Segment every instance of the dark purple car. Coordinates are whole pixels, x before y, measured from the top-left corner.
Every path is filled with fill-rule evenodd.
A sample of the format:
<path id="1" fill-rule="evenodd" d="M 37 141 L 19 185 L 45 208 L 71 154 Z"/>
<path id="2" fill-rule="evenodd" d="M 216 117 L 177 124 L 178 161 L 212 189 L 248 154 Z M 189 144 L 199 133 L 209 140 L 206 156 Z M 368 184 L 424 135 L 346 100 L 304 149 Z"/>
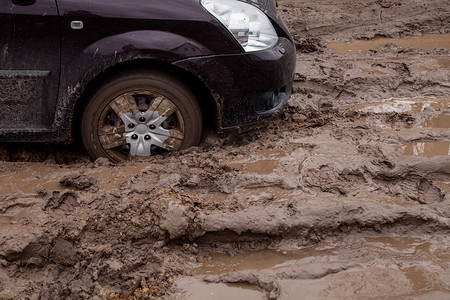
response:
<path id="1" fill-rule="evenodd" d="M 204 120 L 214 120 L 218 128 L 231 127 L 253 122 L 272 115 L 286 104 L 292 87 L 295 64 L 295 46 L 283 22 L 277 13 L 275 0 L 38 0 L 2 0 L 0 4 L 0 141 L 70 142 L 78 131 L 91 158 L 106 157 L 117 162 L 135 156 L 147 156 L 165 150 L 179 150 L 198 144 L 202 134 Z"/>

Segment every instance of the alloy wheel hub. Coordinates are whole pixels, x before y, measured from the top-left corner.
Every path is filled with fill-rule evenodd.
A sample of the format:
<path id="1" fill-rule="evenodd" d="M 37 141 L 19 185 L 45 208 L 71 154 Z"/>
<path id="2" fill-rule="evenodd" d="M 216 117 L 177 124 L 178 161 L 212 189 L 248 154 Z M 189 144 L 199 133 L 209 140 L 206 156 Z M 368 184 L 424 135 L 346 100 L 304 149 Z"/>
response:
<path id="1" fill-rule="evenodd" d="M 137 156 L 149 156 L 151 153 L 151 147 L 154 145 L 159 146 L 164 144 L 164 143 L 170 135 L 169 130 L 165 129 L 161 125 L 166 119 L 166 117 L 162 117 L 155 111 L 148 111 L 144 112 L 140 112 L 133 116 L 131 113 L 127 113 L 120 116 L 125 125 L 125 131 L 124 135 L 128 144 L 130 145 L 130 154 Z"/>

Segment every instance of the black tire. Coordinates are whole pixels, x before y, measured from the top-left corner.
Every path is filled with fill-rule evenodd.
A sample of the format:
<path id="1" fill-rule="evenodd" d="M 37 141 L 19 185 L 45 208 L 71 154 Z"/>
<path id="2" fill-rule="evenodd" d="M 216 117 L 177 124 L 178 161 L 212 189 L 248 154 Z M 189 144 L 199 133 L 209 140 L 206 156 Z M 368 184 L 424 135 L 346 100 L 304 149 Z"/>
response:
<path id="1" fill-rule="evenodd" d="M 200 142 L 203 127 L 201 110 L 196 98 L 191 90 L 183 83 L 174 77 L 159 71 L 137 70 L 130 72 L 122 73 L 106 82 L 92 94 L 84 110 L 81 121 L 81 134 L 84 145 L 88 153 L 94 160 L 100 157 L 106 157 L 113 161 L 127 160 L 136 156 L 147 156 L 167 150 L 176 151 L 196 145 Z"/>

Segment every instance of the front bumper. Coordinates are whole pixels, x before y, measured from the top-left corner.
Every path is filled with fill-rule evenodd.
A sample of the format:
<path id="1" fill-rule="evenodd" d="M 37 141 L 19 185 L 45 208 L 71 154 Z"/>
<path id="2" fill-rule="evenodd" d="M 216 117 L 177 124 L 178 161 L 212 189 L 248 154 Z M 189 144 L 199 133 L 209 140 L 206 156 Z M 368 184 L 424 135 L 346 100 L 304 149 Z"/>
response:
<path id="1" fill-rule="evenodd" d="M 191 58 L 174 63 L 175 65 L 184 69 L 198 77 L 208 88 L 218 104 L 221 113 L 220 124 L 221 128 L 243 125 L 269 117 L 284 107 L 287 102 L 291 92 L 294 77 L 296 57 L 295 46 L 291 41 L 285 38 L 280 38 L 277 44 L 272 48 L 264 51 L 238 54 L 201 57 Z"/>

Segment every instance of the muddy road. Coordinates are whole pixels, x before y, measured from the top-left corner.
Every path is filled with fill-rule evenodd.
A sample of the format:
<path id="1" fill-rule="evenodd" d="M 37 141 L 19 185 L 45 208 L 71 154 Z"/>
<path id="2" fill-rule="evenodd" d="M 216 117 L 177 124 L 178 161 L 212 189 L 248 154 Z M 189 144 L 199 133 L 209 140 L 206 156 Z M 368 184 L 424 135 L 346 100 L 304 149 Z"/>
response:
<path id="1" fill-rule="evenodd" d="M 206 133 L 200 146 L 175 154 L 115 165 L 101 159 L 93 163 L 78 147 L 0 144 L 0 299 L 289 299 L 358 298 L 449 299 L 450 293 L 450 8 L 448 0 L 416 1 L 412 0 L 352 1 L 347 0 L 303 2 L 295 0 L 279 0 L 279 9 L 296 40 L 298 55 L 294 92 L 286 109 L 274 118 L 242 132 Z"/>

